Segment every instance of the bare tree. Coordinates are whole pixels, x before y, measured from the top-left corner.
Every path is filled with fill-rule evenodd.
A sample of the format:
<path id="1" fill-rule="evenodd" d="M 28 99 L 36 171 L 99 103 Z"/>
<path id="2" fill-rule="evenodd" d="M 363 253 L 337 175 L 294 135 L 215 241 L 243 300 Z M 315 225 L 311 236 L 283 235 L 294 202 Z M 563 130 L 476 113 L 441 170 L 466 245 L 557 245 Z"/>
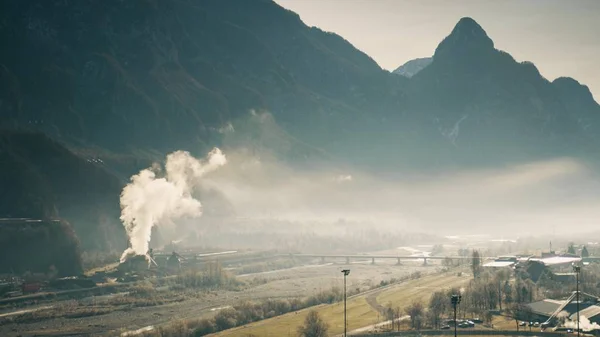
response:
<path id="1" fill-rule="evenodd" d="M 481 272 L 481 259 L 479 251 L 475 250 L 474 250 L 472 254 L 472 263 L 471 265 L 474 278 L 478 278 Z"/>
<path id="2" fill-rule="evenodd" d="M 410 316 L 411 326 L 411 327 L 415 329 L 420 330 L 422 324 L 424 312 L 424 308 L 421 302 L 414 301 L 414 302 L 407 307 L 405 309 L 406 314 Z"/>
<path id="3" fill-rule="evenodd" d="M 529 309 L 530 308 L 525 305 L 521 303 L 514 303 L 506 308 L 506 315 L 509 317 L 513 318 L 515 321 L 516 326 L 516 330 L 519 331 L 519 320 L 521 320 L 528 316 Z"/>
<path id="4" fill-rule="evenodd" d="M 306 318 L 305 317 L 304 325 L 298 328 L 298 335 L 302 337 L 326 337 L 328 330 L 329 326 L 320 316 L 316 310 L 310 310 Z"/>
<path id="5" fill-rule="evenodd" d="M 429 324 L 430 323 L 432 327 L 437 328 L 440 326 L 442 315 L 448 311 L 449 305 L 449 296 L 443 291 L 438 291 L 434 293 L 430 299 L 428 310 L 428 316 L 430 320 Z"/>
<path id="6" fill-rule="evenodd" d="M 494 281 L 497 285 L 498 296 L 498 300 L 499 309 L 502 310 L 502 301 L 504 297 L 503 295 L 505 286 L 505 282 L 507 282 L 510 278 L 510 273 L 509 271 L 505 269 L 500 269 L 494 276 Z"/>

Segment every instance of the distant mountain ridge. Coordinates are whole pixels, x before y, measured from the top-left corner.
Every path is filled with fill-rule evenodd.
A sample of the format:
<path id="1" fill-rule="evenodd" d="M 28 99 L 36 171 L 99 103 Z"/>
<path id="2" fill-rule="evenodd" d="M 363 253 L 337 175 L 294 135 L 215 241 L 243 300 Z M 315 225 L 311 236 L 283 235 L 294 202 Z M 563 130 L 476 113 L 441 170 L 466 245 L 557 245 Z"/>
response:
<path id="1" fill-rule="evenodd" d="M 393 73 L 404 76 L 408 78 L 412 77 L 427 66 L 433 61 L 433 57 L 426 57 L 422 58 L 419 58 L 411 60 L 407 62 L 393 71 Z"/>
<path id="2" fill-rule="evenodd" d="M 390 77 L 369 57 L 338 36 L 305 26 L 296 14 L 282 8 L 273 2 L 264 0 L 147 1 L 137 2 L 109 0 L 72 1 L 8 0 L 0 5 L 1 20 L 0 37 L 14 48 L 0 56 L 2 100 L 3 125 L 35 128 L 73 145 L 84 147 L 96 145 L 119 153 L 149 148 L 165 152 L 181 148 L 203 153 L 221 139 L 219 129 L 253 109 L 270 111 L 282 126 L 293 125 L 287 130 L 293 135 L 305 135 L 324 143 L 330 128 L 342 118 L 357 125 L 368 119 L 360 109 L 374 99 L 392 104 L 386 94 L 391 82 L 400 81 Z"/>
<path id="3" fill-rule="evenodd" d="M 592 99 L 588 89 L 572 79 L 564 78 L 551 82 L 544 78 L 531 62 L 518 63 L 507 53 L 494 48 L 493 42 L 482 28 L 471 18 L 462 18 L 449 36 L 444 39 L 436 49 L 432 63 L 412 78 L 407 96 L 410 108 L 413 113 L 431 121 L 450 142 L 460 149 L 453 155 L 475 166 L 477 161 L 497 161 L 498 156 L 503 158 L 500 162 L 508 160 L 529 160 L 540 157 L 569 156 L 583 157 L 595 151 L 600 130 L 600 106 Z"/>
<path id="4" fill-rule="evenodd" d="M 225 141 L 227 124 L 246 119 L 251 109 L 269 111 L 280 139 L 261 142 L 260 147 L 277 147 L 282 143 L 294 144 L 286 153 L 276 150 L 282 158 L 306 160 L 323 153 L 346 162 L 367 167 L 412 167 L 477 164 L 481 156 L 468 154 L 472 146 L 499 148 L 503 152 L 480 162 L 486 165 L 530 156 L 563 154 L 590 150 L 586 141 L 597 123 L 598 105 L 590 101 L 585 88 L 561 80 L 553 84 L 543 78 L 532 63 L 518 63 L 508 54 L 497 50 L 485 31 L 471 18 L 463 18 L 437 48 L 432 59 L 415 60 L 409 67 L 430 63 L 423 68 L 403 67 L 410 79 L 383 71 L 373 60 L 339 36 L 304 25 L 298 15 L 268 0 L 227 0 L 138 2 L 9 0 L 0 5 L 1 20 L 0 37 L 16 47 L 0 56 L 3 127 L 17 126 L 40 130 L 76 149 L 100 148 L 115 153 L 153 152 L 159 154 L 180 148 L 200 154 Z M 581 123 L 588 125 L 586 131 L 577 126 Z"/>

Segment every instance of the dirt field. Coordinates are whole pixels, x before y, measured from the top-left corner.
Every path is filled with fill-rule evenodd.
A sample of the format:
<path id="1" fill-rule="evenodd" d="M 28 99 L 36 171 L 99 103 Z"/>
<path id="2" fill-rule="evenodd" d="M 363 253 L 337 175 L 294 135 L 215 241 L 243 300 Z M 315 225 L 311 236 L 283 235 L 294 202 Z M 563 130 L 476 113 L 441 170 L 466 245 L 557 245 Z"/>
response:
<path id="1" fill-rule="evenodd" d="M 421 278 L 394 285 L 384 289 L 378 289 L 367 294 L 363 294 L 349 299 L 347 303 L 348 331 L 382 322 L 383 318 L 379 316 L 376 305 L 386 305 L 389 301 L 394 306 L 403 308 L 415 300 L 427 300 L 433 291 L 451 287 L 459 287 L 465 284 L 470 280 L 469 276 L 457 276 L 456 272 L 442 274 L 428 275 Z M 309 309 L 299 311 L 250 324 L 246 326 L 228 330 L 213 335 L 217 336 L 242 336 L 253 335 L 261 337 L 292 336 L 296 334 L 297 327 L 301 325 Z M 323 305 L 316 308 L 324 319 L 329 325 L 331 335 L 343 333 L 343 302 L 330 305 Z"/>

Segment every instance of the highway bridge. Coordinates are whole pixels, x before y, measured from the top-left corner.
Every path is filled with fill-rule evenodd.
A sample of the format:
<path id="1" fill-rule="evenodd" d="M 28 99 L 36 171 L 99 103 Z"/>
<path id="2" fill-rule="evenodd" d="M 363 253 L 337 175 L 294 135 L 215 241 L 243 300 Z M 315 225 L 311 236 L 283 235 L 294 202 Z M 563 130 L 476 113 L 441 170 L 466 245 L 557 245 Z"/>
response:
<path id="1" fill-rule="evenodd" d="M 401 264 L 402 260 L 422 260 L 425 265 L 428 260 L 445 260 L 447 259 L 452 261 L 461 260 L 470 260 L 473 258 L 470 254 L 467 256 L 429 256 L 421 254 L 415 255 L 377 255 L 355 254 L 290 254 L 286 256 L 302 258 L 320 258 L 323 263 L 327 260 L 341 259 L 345 259 L 347 264 L 349 264 L 351 260 L 358 260 L 371 259 L 373 265 L 375 263 L 375 259 L 393 259 L 397 260 L 397 264 Z M 587 257 L 582 259 L 584 263 L 587 262 L 600 262 L 600 257 Z M 492 260 L 498 259 L 498 257 L 482 256 L 480 258 L 482 262 Z"/>

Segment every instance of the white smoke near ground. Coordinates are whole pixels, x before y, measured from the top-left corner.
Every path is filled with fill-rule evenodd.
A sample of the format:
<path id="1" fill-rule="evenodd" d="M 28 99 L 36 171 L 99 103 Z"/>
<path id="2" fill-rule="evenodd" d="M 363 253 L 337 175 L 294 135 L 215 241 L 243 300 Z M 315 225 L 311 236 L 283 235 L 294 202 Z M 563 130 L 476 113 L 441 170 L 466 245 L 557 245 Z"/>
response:
<path id="1" fill-rule="evenodd" d="M 199 160 L 186 151 L 177 151 L 167 155 L 163 177 L 156 177 L 163 171 L 157 166 L 143 170 L 138 174 L 131 177 L 131 181 L 122 191 L 120 200 L 122 212 L 120 217 L 130 241 L 131 247 L 124 251 L 120 261 L 124 261 L 129 255 L 143 255 L 147 253 L 153 227 L 162 223 L 168 223 L 178 218 L 185 217 L 198 217 L 202 215 L 202 204 L 192 196 L 193 189 L 202 177 L 227 163 L 227 159 L 220 149 L 216 148 L 210 152 L 205 160 Z"/>
<path id="2" fill-rule="evenodd" d="M 579 326 L 582 331 L 587 331 L 600 330 L 600 326 L 598 323 L 592 322 L 586 317 L 582 315 L 580 315 L 580 322 Z M 568 321 L 564 323 L 565 327 L 575 329 L 577 329 L 577 322 L 578 321 L 574 320 L 572 321 Z"/>

